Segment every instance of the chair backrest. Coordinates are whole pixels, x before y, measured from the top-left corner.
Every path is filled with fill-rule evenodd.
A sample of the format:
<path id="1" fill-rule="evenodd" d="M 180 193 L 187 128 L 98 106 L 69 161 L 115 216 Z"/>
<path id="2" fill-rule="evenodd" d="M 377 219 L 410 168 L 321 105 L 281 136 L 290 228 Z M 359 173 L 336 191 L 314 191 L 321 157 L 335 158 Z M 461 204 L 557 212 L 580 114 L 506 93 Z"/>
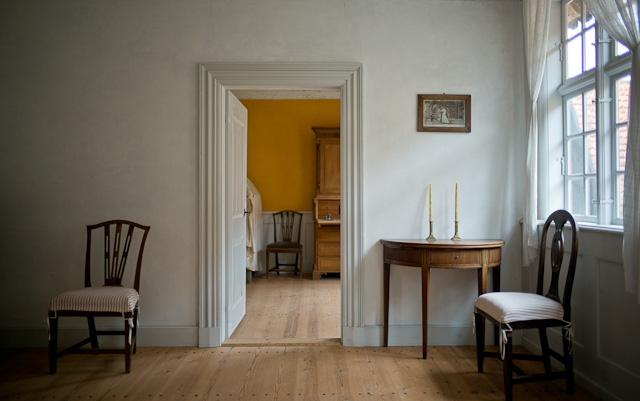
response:
<path id="1" fill-rule="evenodd" d="M 538 295 L 543 295 L 545 258 L 547 248 L 546 243 L 547 233 L 551 224 L 554 223 L 555 229 L 550 246 L 550 256 L 551 280 L 548 293 L 544 295 L 563 304 L 564 312 L 564 319 L 570 322 L 571 314 L 571 309 L 570 302 L 575 272 L 578 249 L 579 229 L 572 215 L 565 210 L 557 210 L 550 215 L 543 226 L 542 235 L 540 244 L 537 289 Z M 566 223 L 570 223 L 571 229 L 570 259 L 567 267 L 567 271 L 565 285 L 561 301 L 559 291 L 560 273 L 565 252 L 564 241 L 564 230 Z"/>
<path id="2" fill-rule="evenodd" d="M 98 234 L 96 230 L 102 229 L 104 236 L 103 242 L 104 248 L 104 285 L 109 286 L 121 286 L 124 273 L 134 236 L 142 235 L 141 240 L 136 243 L 138 248 L 136 268 L 134 282 L 134 289 L 139 292 L 140 275 L 143 253 L 150 226 L 145 226 L 131 221 L 123 220 L 111 220 L 93 225 L 87 225 L 87 245 L 85 267 L 85 287 L 91 287 L 91 250 L 92 234 Z M 124 243 L 123 240 L 123 230 L 124 232 Z"/>
<path id="3" fill-rule="evenodd" d="M 300 232 L 302 216 L 302 213 L 290 210 L 285 210 L 273 214 L 274 226 L 274 242 L 300 242 Z M 280 231 L 280 236 L 278 236 L 278 231 Z M 295 236 L 295 240 L 293 240 L 294 234 Z"/>

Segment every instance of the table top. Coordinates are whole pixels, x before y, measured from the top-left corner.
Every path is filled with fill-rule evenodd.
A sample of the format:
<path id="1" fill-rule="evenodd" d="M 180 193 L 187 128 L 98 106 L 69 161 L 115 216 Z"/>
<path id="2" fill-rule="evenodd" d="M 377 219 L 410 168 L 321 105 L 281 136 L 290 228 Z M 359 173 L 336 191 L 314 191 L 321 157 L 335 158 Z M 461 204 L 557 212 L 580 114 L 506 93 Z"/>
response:
<path id="1" fill-rule="evenodd" d="M 380 241 L 384 246 L 388 247 L 410 249 L 451 249 L 458 248 L 463 249 L 482 248 L 498 248 L 504 246 L 504 240 L 498 239 L 471 239 L 453 240 L 445 239 L 437 240 L 415 239 L 381 239 Z"/>

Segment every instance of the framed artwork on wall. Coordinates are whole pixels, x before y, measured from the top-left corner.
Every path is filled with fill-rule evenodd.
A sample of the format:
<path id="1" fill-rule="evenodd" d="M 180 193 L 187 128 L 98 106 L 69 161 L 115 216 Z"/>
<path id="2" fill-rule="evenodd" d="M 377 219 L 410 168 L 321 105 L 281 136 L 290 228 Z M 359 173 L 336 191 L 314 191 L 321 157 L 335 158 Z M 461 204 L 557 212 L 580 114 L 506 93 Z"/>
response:
<path id="1" fill-rule="evenodd" d="M 417 130 L 420 132 L 460 132 L 467 133 L 471 132 L 471 95 L 450 95 L 442 94 L 438 95 L 422 94 L 418 94 L 418 113 Z"/>

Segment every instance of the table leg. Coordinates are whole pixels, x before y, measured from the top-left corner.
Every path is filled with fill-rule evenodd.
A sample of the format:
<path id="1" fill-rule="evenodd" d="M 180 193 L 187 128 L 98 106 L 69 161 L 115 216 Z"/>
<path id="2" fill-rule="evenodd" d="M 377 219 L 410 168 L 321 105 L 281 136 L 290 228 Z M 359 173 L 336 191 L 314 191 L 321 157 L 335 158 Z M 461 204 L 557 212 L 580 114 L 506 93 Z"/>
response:
<path id="1" fill-rule="evenodd" d="M 383 297 L 384 301 L 383 334 L 383 346 L 388 348 L 388 336 L 389 314 L 389 299 L 390 263 L 383 263 Z"/>
<path id="2" fill-rule="evenodd" d="M 423 337 L 423 355 L 422 359 L 426 359 L 427 352 L 428 338 L 428 295 L 430 275 L 430 271 L 428 265 L 424 264 L 422 267 L 422 308 L 422 315 Z"/>
<path id="3" fill-rule="evenodd" d="M 487 292 L 487 285 L 488 263 L 488 250 L 484 249 L 486 250 L 482 250 L 482 268 L 478 270 L 478 296 L 479 296 Z"/>

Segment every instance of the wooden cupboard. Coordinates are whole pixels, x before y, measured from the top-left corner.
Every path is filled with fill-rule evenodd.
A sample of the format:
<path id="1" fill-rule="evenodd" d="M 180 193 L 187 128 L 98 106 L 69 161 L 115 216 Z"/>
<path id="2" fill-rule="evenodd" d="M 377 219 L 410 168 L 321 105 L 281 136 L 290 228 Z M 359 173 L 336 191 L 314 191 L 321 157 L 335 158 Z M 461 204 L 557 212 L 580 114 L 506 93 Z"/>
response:
<path id="1" fill-rule="evenodd" d="M 316 280 L 326 273 L 340 273 L 340 132 L 340 128 L 313 127 L 316 136 L 317 156 L 317 193 L 314 199 L 315 241 L 315 261 L 312 279 Z"/>

